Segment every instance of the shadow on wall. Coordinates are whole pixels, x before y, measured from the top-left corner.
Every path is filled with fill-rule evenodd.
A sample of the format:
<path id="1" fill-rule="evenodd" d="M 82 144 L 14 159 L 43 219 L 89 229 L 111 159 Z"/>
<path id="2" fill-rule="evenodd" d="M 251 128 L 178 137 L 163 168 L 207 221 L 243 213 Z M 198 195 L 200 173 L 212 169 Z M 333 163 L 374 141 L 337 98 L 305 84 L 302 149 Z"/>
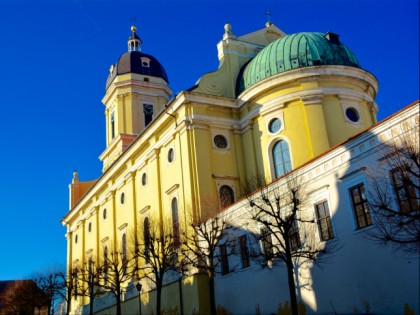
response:
<path id="1" fill-rule="evenodd" d="M 208 278 L 206 274 L 195 274 L 195 275 L 164 284 L 162 291 L 162 314 L 168 315 L 185 314 L 208 314 L 209 307 L 208 302 Z M 156 290 L 154 289 L 147 292 L 141 293 L 141 312 L 139 312 L 139 295 L 135 286 L 131 286 L 131 290 L 127 291 L 125 295 L 125 299 L 121 304 L 123 314 L 135 314 L 148 315 L 156 313 Z M 97 315 L 110 315 L 115 314 L 115 306 L 108 307 L 103 305 L 101 310 L 95 311 L 102 306 L 96 303 L 94 313 Z M 111 294 L 104 298 L 110 299 L 108 305 L 115 303 L 114 298 Z M 83 307 L 83 314 L 89 314 L 89 305 Z"/>
<path id="2" fill-rule="evenodd" d="M 285 245 L 279 246 L 285 235 L 289 235 L 290 246 L 298 248 L 292 255 L 293 277 L 296 288 L 297 300 L 305 304 L 308 313 L 332 314 L 400 314 L 414 309 L 418 313 L 419 277 L 418 258 L 419 208 L 419 124 L 417 116 L 408 121 L 384 121 L 377 127 L 358 135 L 256 192 L 254 196 L 248 198 L 248 210 L 244 210 L 247 202 L 235 204 L 224 212 L 226 219 L 232 226 L 232 233 L 237 240 L 237 254 L 229 261 L 230 267 L 229 272 L 216 278 L 217 303 L 226 311 L 236 314 L 263 314 L 280 313 L 279 302 L 282 308 L 288 307 L 285 302 L 290 300 L 287 261 L 275 255 L 278 250 L 285 250 Z M 290 222 L 288 232 L 280 237 L 275 235 L 282 227 L 276 211 L 285 211 L 283 182 L 293 174 L 298 174 L 306 189 L 300 202 L 305 205 L 301 213 L 297 213 L 295 226 Z M 400 240 L 389 240 L 401 236 L 406 238 L 414 236 L 414 248 L 402 249 Z M 318 265 L 325 246 L 334 246 L 338 250 Z M 315 250 L 313 258 L 305 253 L 306 249 Z M 383 209 L 391 209 L 391 216 Z M 246 242 L 240 241 L 245 234 Z M 272 236 L 270 242 L 266 235 Z M 305 255 L 299 256 L 298 251 Z"/>

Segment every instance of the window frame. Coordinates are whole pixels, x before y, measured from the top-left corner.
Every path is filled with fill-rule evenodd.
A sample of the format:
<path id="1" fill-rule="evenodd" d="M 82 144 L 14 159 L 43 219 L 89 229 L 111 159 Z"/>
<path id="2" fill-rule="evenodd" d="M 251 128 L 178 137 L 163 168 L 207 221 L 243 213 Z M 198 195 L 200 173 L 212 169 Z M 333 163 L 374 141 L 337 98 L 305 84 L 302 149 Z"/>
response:
<path id="1" fill-rule="evenodd" d="M 264 257 L 267 262 L 272 260 L 274 257 L 274 247 L 273 243 L 272 234 L 269 228 L 263 226 L 260 230 L 260 236 L 261 248 L 264 255 Z"/>
<path id="2" fill-rule="evenodd" d="M 144 250 L 144 254 L 148 259 L 150 256 L 150 247 L 151 237 L 150 230 L 150 220 L 148 216 L 145 216 L 143 220 L 143 232 Z"/>
<path id="3" fill-rule="evenodd" d="M 228 148 L 229 142 L 227 138 L 224 134 L 218 133 L 213 137 L 213 145 L 219 150 L 225 150 Z M 224 142 L 223 145 L 219 146 L 221 144 L 219 140 L 221 140 Z"/>
<path id="4" fill-rule="evenodd" d="M 173 197 L 172 199 L 171 197 L 171 206 L 172 224 L 173 244 L 174 249 L 179 249 L 181 245 L 181 242 L 180 225 L 178 199 L 177 197 Z M 173 206 L 176 205 L 176 207 Z"/>
<path id="5" fill-rule="evenodd" d="M 219 200 L 220 206 L 222 209 L 226 208 L 235 203 L 235 193 L 233 187 L 230 185 L 225 183 L 220 185 L 219 191 L 218 196 L 219 194 Z M 229 195 L 228 196 L 224 194 L 222 196 L 222 189 L 224 190 L 226 189 L 229 193 Z M 229 198 L 224 198 L 227 196 Z"/>
<path id="6" fill-rule="evenodd" d="M 297 219 L 295 218 L 289 230 L 289 237 L 290 247 L 292 252 L 299 250 L 301 247 L 302 249 L 302 241 L 301 241 L 299 225 Z"/>
<path id="7" fill-rule="evenodd" d="M 274 178 L 278 178 L 288 173 L 293 170 L 292 159 L 291 151 L 289 142 L 282 138 L 278 138 L 273 141 L 270 150 L 270 154 L 272 163 Z M 275 152 L 278 154 L 274 154 L 278 144 L 281 146 L 281 143 L 284 143 L 287 147 L 286 146 L 288 156 L 288 161 L 284 157 L 284 153 L 286 150 L 280 147 L 280 152 Z M 278 169 L 277 165 L 281 166 L 284 172 L 282 173 Z M 276 162 L 279 158 L 281 163 L 276 163 Z"/>
<path id="8" fill-rule="evenodd" d="M 104 259 L 103 265 L 104 279 L 104 283 L 105 285 L 108 284 L 108 271 L 109 267 L 108 260 L 109 253 L 108 252 L 108 245 L 106 244 L 104 245 L 103 254 L 103 261 Z"/>
<path id="9" fill-rule="evenodd" d="M 169 149 L 168 147 L 167 154 L 167 162 L 168 164 L 172 164 L 174 162 L 175 158 L 175 151 L 174 147 L 170 147 Z"/>
<path id="10" fill-rule="evenodd" d="M 143 106 L 143 113 L 144 125 L 145 129 L 153 120 L 154 110 L 154 105 L 152 104 L 144 103 Z"/>
<path id="11" fill-rule="evenodd" d="M 324 198 L 324 200 L 319 201 L 314 204 L 314 209 L 316 221 L 317 224 L 319 237 L 321 241 L 328 241 L 334 239 L 335 239 L 335 233 L 333 225 L 331 213 L 328 200 Z M 327 230 L 328 236 L 326 239 L 324 236 L 323 230 L 321 224 L 325 221 L 327 225 Z M 322 204 L 324 208 L 324 215 L 323 217 L 319 217 L 318 206 Z M 328 215 L 325 214 L 328 213 Z"/>
<path id="12" fill-rule="evenodd" d="M 111 128 L 110 133 L 111 139 L 112 141 L 115 137 L 115 111 L 112 111 L 110 114 L 110 130 Z"/>
<path id="13" fill-rule="evenodd" d="M 278 117 L 274 117 L 270 119 L 267 125 L 267 130 L 268 130 L 270 134 L 278 134 L 283 128 L 282 119 L 281 119 Z M 278 123 L 278 129 L 274 130 L 273 131 L 273 127 L 275 123 Z"/>
<path id="14" fill-rule="evenodd" d="M 227 248 L 227 244 L 225 243 L 223 243 L 219 245 L 219 253 L 220 271 L 222 275 L 226 275 L 230 273 L 229 266 L 229 262 Z"/>
<path id="15" fill-rule="evenodd" d="M 366 195 L 367 191 L 366 186 L 364 182 L 359 182 L 359 183 L 348 188 L 348 192 L 351 204 L 353 215 L 353 217 L 355 221 L 355 226 L 357 230 L 360 230 L 368 227 L 372 225 L 373 225 L 373 218 L 370 209 L 369 203 Z M 364 191 L 365 198 L 363 199 L 362 200 L 362 195 L 359 191 L 360 199 L 361 199 L 359 202 L 355 202 L 354 198 L 353 197 L 353 190 L 358 189 L 358 192 L 360 187 L 363 187 Z M 357 215 L 357 211 L 356 207 L 361 205 L 363 208 L 363 216 L 365 225 L 361 226 L 361 225 L 358 218 L 361 217 Z M 367 204 L 368 212 L 368 216 L 366 216 L 365 204 L 366 206 Z M 369 218 L 370 222 L 369 225 L 367 218 Z"/>
<path id="16" fill-rule="evenodd" d="M 147 185 L 148 180 L 147 176 L 148 177 L 146 172 L 143 172 L 141 178 L 141 186 L 143 187 Z"/>
<path id="17" fill-rule="evenodd" d="M 397 167 L 389 171 L 391 179 L 392 185 L 395 195 L 396 203 L 400 212 L 403 214 L 408 214 L 412 212 L 417 211 L 420 209 L 416 195 L 420 192 L 416 192 L 416 188 L 411 181 L 413 179 L 405 180 L 403 179 L 410 175 L 408 174 L 404 174 L 405 170 L 404 171 L 405 166 Z M 401 185 L 398 180 L 397 181 L 396 173 L 401 173 Z M 406 199 L 402 200 L 400 192 L 404 193 Z M 403 201 L 408 205 L 403 206 Z M 413 203 L 417 202 L 417 207 Z M 408 206 L 408 209 L 404 208 Z"/>
<path id="18" fill-rule="evenodd" d="M 247 235 L 245 234 L 238 236 L 238 240 L 240 252 L 240 256 L 242 267 L 242 269 L 250 267 L 250 258 L 248 246 L 247 241 Z"/>

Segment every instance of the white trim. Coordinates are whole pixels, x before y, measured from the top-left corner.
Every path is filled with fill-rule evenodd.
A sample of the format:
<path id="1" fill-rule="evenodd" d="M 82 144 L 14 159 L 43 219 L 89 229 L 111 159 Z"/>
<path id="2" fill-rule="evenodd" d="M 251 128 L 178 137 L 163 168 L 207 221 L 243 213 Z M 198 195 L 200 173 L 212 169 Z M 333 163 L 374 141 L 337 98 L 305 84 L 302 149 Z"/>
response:
<path id="1" fill-rule="evenodd" d="M 266 125 L 267 135 L 272 136 L 278 135 L 280 133 L 285 130 L 284 114 L 283 111 L 278 112 L 278 111 L 274 112 L 270 113 L 272 114 L 266 115 L 264 117 L 265 123 Z M 271 132 L 270 130 L 270 126 L 271 122 L 275 119 L 278 119 L 280 122 L 280 126 L 279 130 L 275 132 Z"/>
<path id="2" fill-rule="evenodd" d="M 221 152 L 225 152 L 230 150 L 231 148 L 230 134 L 229 130 L 217 129 L 211 129 L 211 141 L 213 149 L 218 151 Z M 216 146 L 215 141 L 214 141 L 216 136 L 217 136 L 220 135 L 224 137 L 226 141 L 226 147 L 224 148 L 220 148 Z"/>

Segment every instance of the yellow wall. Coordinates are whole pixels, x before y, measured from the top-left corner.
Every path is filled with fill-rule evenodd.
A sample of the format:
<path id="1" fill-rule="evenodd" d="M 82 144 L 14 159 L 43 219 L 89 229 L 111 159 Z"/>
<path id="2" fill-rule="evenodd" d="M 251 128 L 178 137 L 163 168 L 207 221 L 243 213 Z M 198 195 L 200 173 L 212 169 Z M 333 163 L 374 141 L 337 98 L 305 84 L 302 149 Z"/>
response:
<path id="1" fill-rule="evenodd" d="M 150 85 L 149 93 L 156 93 L 155 103 L 162 112 L 155 111 L 154 121 L 145 130 L 140 130 L 140 134 L 126 151 L 119 152 L 120 158 L 108 163 L 101 178 L 89 185 L 80 181 L 80 187 L 89 187 L 78 203 L 74 203 L 62 222 L 68 227 L 69 243 L 68 266 L 72 266 L 74 262 L 85 263 L 89 253 L 96 261 L 103 256 L 103 245 L 107 243 L 109 251 L 120 249 L 122 233 L 127 233 L 127 238 L 134 231 L 142 235 L 144 216 L 171 220 L 171 199 L 177 197 L 181 229 L 185 229 L 199 211 L 208 212 L 208 201 L 212 199 L 211 210 L 214 214 L 219 211 L 218 188 L 226 184 L 233 188 L 237 200 L 242 197 L 243 187 L 259 177 L 274 180 L 274 172 L 271 151 L 275 143 L 281 139 L 288 142 L 292 160 L 292 167 L 296 168 L 341 142 L 365 129 L 374 123 L 369 104 L 364 101 L 340 96 L 341 91 L 354 91 L 358 95 L 363 92 L 358 85 L 348 81 L 323 80 L 319 77 L 271 85 L 267 82 L 255 88 L 255 95 L 250 90 L 248 100 L 234 100 L 189 92 L 185 92 L 170 102 L 166 113 L 164 109 L 166 87 L 162 84 L 162 90 Z M 133 95 L 133 88 L 129 86 L 111 91 L 114 87 L 110 88 L 106 99 L 108 107 L 115 106 L 119 132 L 135 133 L 142 125 L 142 104 L 146 102 L 142 95 Z M 352 105 L 358 108 L 361 118 L 361 123 L 351 124 L 345 120 L 343 107 Z M 267 131 L 267 125 L 272 117 L 281 117 L 284 129 L 274 135 Z M 184 283 L 186 291 L 205 292 L 206 283 L 197 278 L 191 287 Z M 216 134 L 223 134 L 228 141 L 227 149 L 219 149 L 214 146 L 213 139 Z M 170 308 L 176 293 L 168 286 L 167 291 L 169 304 L 163 307 Z M 195 305 L 207 300 L 200 295 L 190 297 Z M 175 153 L 173 162 L 168 162 L 168 151 L 172 148 Z M 329 87 L 329 94 L 321 93 L 317 89 Z M 143 186 L 142 179 L 144 172 L 147 176 L 147 183 Z M 124 192 L 125 200 L 121 204 L 121 196 Z M 105 220 L 102 215 L 105 208 L 107 213 Z M 88 231 L 89 222 L 93 228 Z M 306 93 L 313 90 L 313 95 Z M 77 234 L 78 242 L 74 242 Z"/>

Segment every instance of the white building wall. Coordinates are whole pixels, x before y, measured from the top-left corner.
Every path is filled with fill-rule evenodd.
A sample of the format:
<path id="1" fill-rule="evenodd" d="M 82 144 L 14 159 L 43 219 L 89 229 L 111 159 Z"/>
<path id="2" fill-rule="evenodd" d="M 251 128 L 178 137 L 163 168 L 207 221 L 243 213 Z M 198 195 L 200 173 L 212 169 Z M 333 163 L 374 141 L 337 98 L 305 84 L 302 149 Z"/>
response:
<path id="1" fill-rule="evenodd" d="M 305 303 L 308 314 L 345 314 L 366 313 L 366 305 L 369 305 L 371 314 L 403 314 L 406 303 L 419 314 L 419 260 L 405 257 L 393 251 L 391 247 L 381 246 L 366 238 L 366 232 L 370 229 L 375 229 L 374 225 L 358 230 L 348 189 L 363 182 L 368 191 L 371 174 L 377 174 L 383 167 L 380 160 L 384 153 L 377 146 L 385 141 L 391 141 L 402 134 L 407 127 L 419 128 L 419 104 L 417 103 L 340 146 L 330 151 L 308 164 L 294 171 L 306 184 L 308 203 L 307 212 L 314 214 L 314 203 L 327 199 L 330 208 L 335 236 L 334 242 L 339 244 L 340 249 L 329 257 L 323 267 L 299 268 L 298 298 Z M 256 261 L 251 261 L 251 266 L 245 269 L 241 268 L 238 256 L 230 256 L 229 265 L 233 271 L 226 275 L 218 275 L 216 279 L 216 303 L 234 314 L 255 314 L 258 304 L 262 314 L 277 314 L 278 304 L 289 300 L 286 267 L 262 268 Z M 224 211 L 223 216 L 235 228 L 233 234 L 237 236 L 257 230 L 252 220 L 247 200 L 243 200 Z M 270 185 L 279 185 L 280 181 Z"/>

